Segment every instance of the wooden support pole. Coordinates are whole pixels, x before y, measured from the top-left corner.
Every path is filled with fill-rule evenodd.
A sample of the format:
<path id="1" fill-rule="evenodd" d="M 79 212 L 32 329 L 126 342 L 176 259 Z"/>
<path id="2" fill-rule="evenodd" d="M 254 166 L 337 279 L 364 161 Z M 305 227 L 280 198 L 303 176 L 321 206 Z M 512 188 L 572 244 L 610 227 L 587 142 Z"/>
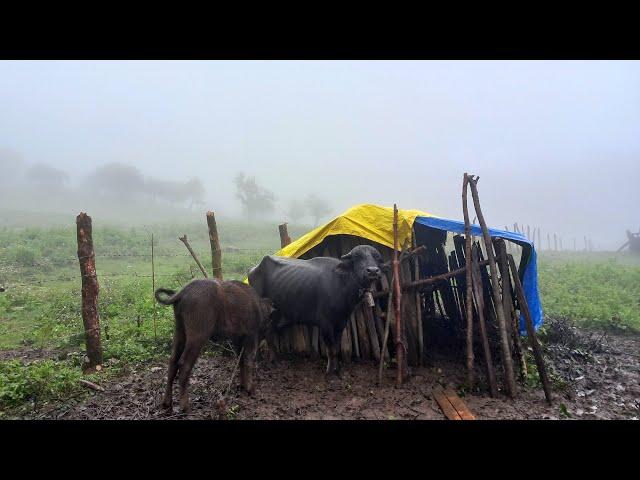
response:
<path id="1" fill-rule="evenodd" d="M 473 340 L 473 304 L 472 281 L 472 272 L 470 267 L 471 257 L 471 243 L 470 228 L 467 197 L 468 187 L 468 176 L 465 172 L 463 179 L 462 201 L 465 226 L 465 259 L 466 287 L 466 357 L 467 375 L 469 388 L 472 388 L 474 384 L 474 363 Z"/>
<path id="2" fill-rule="evenodd" d="M 188 241 L 187 235 L 183 233 L 183 236 L 178 239 L 183 242 L 190 253 L 196 262 L 198 266 L 206 279 L 208 277 L 207 273 L 199 259 L 196 254 L 191 247 Z"/>
<path id="3" fill-rule="evenodd" d="M 460 275 L 466 272 L 467 266 L 441 274 L 409 283 L 402 286 L 402 291 L 408 291 L 447 280 L 452 277 Z M 382 290 L 373 294 L 373 298 L 378 298 L 388 294 L 388 290 Z M 486 266 L 490 263 L 488 260 L 479 261 L 479 267 Z M 444 308 L 440 308 L 440 310 L 444 315 Z"/>
<path id="4" fill-rule="evenodd" d="M 417 324 L 418 346 L 418 365 L 423 366 L 424 356 L 423 322 L 422 316 L 421 293 L 416 289 L 415 296 Z M 420 276 L 419 259 L 415 257 L 414 262 L 414 280 L 418 280 Z M 412 237 L 412 247 L 415 252 L 416 246 L 416 236 L 414 231 Z"/>
<path id="5" fill-rule="evenodd" d="M 154 236 L 152 232 L 151 237 L 151 256 L 152 278 L 152 286 L 153 308 L 153 316 L 154 336 L 154 340 L 157 340 L 157 311 L 156 313 L 157 307 L 157 301 L 155 295 L 155 277 L 154 254 Z"/>
<path id="6" fill-rule="evenodd" d="M 102 351 L 101 347 L 98 303 L 99 285 L 96 272 L 95 259 L 92 237 L 92 219 L 86 213 L 82 212 L 76 217 L 77 231 L 77 254 L 79 261 L 82 283 L 82 315 L 85 334 L 85 339 L 88 362 L 83 365 L 83 370 L 87 372 L 100 369 L 102 362 Z"/>
<path id="7" fill-rule="evenodd" d="M 496 312 L 498 323 L 503 364 L 505 372 L 505 385 L 507 394 L 512 398 L 515 394 L 516 389 L 512 358 L 509 346 L 509 338 L 507 334 L 505 315 L 503 307 L 493 246 L 485 220 L 480 205 L 477 184 L 479 177 L 470 176 L 469 181 L 475 209 L 483 234 L 485 248 L 489 262 L 492 289 L 494 305 Z"/>
<path id="8" fill-rule="evenodd" d="M 514 354 L 518 360 L 520 368 L 520 377 L 523 381 L 527 375 L 527 370 L 526 361 L 520 338 L 520 331 L 518 318 L 515 311 L 509 263 L 507 257 L 507 251 L 504 240 L 500 239 L 495 239 L 496 247 L 497 257 L 502 283 L 502 289 L 503 307 L 507 320 L 508 332 L 513 340 Z"/>
<path id="9" fill-rule="evenodd" d="M 395 282 L 395 273 L 396 272 L 392 271 L 391 281 L 388 289 L 387 296 L 387 306 L 385 318 L 385 323 L 383 339 L 382 344 L 383 350 L 386 346 L 388 341 L 391 320 L 393 297 L 394 288 L 391 287 Z M 384 359 L 384 355 L 381 355 L 379 364 L 378 379 L 378 384 L 382 384 L 382 374 Z"/>
<path id="10" fill-rule="evenodd" d="M 490 395 L 495 398 L 498 394 L 498 392 L 493 365 L 484 316 L 484 297 L 482 279 L 478 263 L 478 249 L 476 245 L 472 249 L 472 257 L 471 261 L 472 271 L 472 281 L 476 302 L 480 332 L 485 360 L 486 373 L 490 391 Z"/>
<path id="11" fill-rule="evenodd" d="M 512 256 L 508 254 L 508 259 L 519 305 L 525 321 L 529 342 L 532 347 L 536 364 L 547 402 L 551 404 L 552 400 L 551 391 L 541 350 L 537 340 L 534 326 L 532 321 L 530 312 L 522 284 L 520 280 L 515 262 Z"/>
<path id="12" fill-rule="evenodd" d="M 392 288 L 394 289 L 394 304 L 396 335 L 396 349 L 397 371 L 397 385 L 399 386 L 403 383 L 404 377 L 403 366 L 404 356 L 404 346 L 402 340 L 401 302 L 400 273 L 399 273 L 398 250 L 399 245 L 398 234 L 398 212 L 397 205 L 394 203 L 393 230 L 394 241 L 393 262 L 393 274 L 394 280 Z"/>
<path id="13" fill-rule="evenodd" d="M 214 278 L 221 280 L 223 279 L 222 270 L 222 252 L 220 246 L 215 216 L 213 211 L 207 211 L 206 215 L 206 219 L 208 227 L 212 259 L 212 273 Z"/>

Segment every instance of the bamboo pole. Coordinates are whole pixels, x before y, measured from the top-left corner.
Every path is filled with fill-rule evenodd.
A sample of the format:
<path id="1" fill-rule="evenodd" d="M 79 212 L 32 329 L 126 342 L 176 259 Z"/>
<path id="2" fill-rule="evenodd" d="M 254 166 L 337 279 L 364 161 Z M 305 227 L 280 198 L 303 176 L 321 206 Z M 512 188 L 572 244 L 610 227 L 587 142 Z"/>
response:
<path id="1" fill-rule="evenodd" d="M 212 259 L 212 272 L 214 277 L 220 280 L 223 280 L 222 269 L 222 254 L 219 241 L 215 216 L 213 211 L 207 211 L 206 218 L 208 227 Z"/>
<path id="2" fill-rule="evenodd" d="M 156 328 L 157 320 L 156 322 L 157 316 L 157 306 L 155 294 L 155 277 L 154 254 L 154 236 L 152 232 L 151 237 L 151 256 L 152 278 L 152 284 L 153 310 L 153 316 L 154 336 L 154 340 L 158 341 L 157 340 L 157 326 Z"/>
<path id="3" fill-rule="evenodd" d="M 404 346 L 402 342 L 401 302 L 400 276 L 399 272 L 398 251 L 398 212 L 397 205 L 394 203 L 393 230 L 394 241 L 393 262 L 393 268 L 394 276 L 393 289 L 395 290 L 394 301 L 395 320 L 396 330 L 396 349 L 397 371 L 397 385 L 400 386 L 403 382 L 403 372 Z"/>
<path id="4" fill-rule="evenodd" d="M 99 284 L 96 272 L 95 259 L 92 236 L 92 218 L 82 211 L 76 218 L 77 230 L 77 254 L 79 261 L 82 283 L 82 314 L 88 362 L 83 365 L 83 370 L 87 372 L 100 369 L 102 362 L 102 351 L 101 347 L 98 302 Z"/>
<path id="5" fill-rule="evenodd" d="M 480 205 L 477 184 L 479 177 L 470 176 L 469 180 L 474 206 L 483 234 L 485 249 L 488 257 L 491 276 L 491 280 L 494 305 L 496 312 L 498 323 L 503 363 L 505 374 L 505 383 L 507 394 L 511 397 L 515 396 L 516 387 L 512 360 L 506 328 L 505 314 L 503 308 L 500 289 L 498 279 L 498 274 L 493 246 L 485 220 Z"/>
<path id="6" fill-rule="evenodd" d="M 497 397 L 498 393 L 493 365 L 484 316 L 484 298 L 482 280 L 478 263 L 478 249 L 476 245 L 472 249 L 472 257 L 471 261 L 472 271 L 472 280 L 476 301 L 480 331 L 485 361 L 486 372 L 489 385 L 490 393 L 491 397 Z"/>
<path id="7" fill-rule="evenodd" d="M 552 401 L 551 392 L 542 353 L 536 337 L 535 329 L 532 321 L 530 312 L 522 284 L 521 283 L 515 263 L 512 256 L 508 254 L 508 259 L 520 308 L 525 320 L 529 341 L 532 347 L 536 364 L 547 402 L 551 405 Z"/>
<path id="8" fill-rule="evenodd" d="M 196 254 L 191 247 L 188 241 L 187 235 L 183 233 L 183 236 L 178 239 L 183 242 L 190 253 L 196 262 L 198 266 L 206 279 L 208 277 L 207 273 L 199 259 Z"/>
<path id="9" fill-rule="evenodd" d="M 472 272 L 470 267 L 471 255 L 471 243 L 470 228 L 467 197 L 468 189 L 468 176 L 465 172 L 463 179 L 462 201 L 465 226 L 465 262 L 466 284 L 466 318 L 467 322 L 466 341 L 466 363 L 468 375 L 468 380 L 469 388 L 472 388 L 474 383 L 474 367 L 473 338 L 473 313 Z"/>

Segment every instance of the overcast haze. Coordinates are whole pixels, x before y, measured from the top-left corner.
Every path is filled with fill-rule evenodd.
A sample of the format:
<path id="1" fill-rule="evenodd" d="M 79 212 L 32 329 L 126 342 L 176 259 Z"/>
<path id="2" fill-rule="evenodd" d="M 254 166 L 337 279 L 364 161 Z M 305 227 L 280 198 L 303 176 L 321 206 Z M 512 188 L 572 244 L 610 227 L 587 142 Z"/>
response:
<path id="1" fill-rule="evenodd" d="M 625 229 L 640 229 L 640 192 L 640 62 L 404 62 L 298 61 L 276 62 L 223 61 L 191 62 L 18 62 L 0 61 L 0 151 L 21 158 L 25 165 L 46 164 L 67 172 L 70 186 L 76 184 L 101 165 L 116 162 L 134 165 L 144 174 L 163 180 L 185 181 L 198 176 L 205 188 L 206 206 L 228 216 L 240 216 L 241 208 L 234 196 L 233 177 L 240 171 L 255 176 L 258 183 L 274 192 L 278 199 L 273 218 L 283 218 L 289 200 L 314 192 L 326 198 L 336 214 L 359 202 L 422 209 L 447 218 L 461 219 L 461 182 L 464 171 L 480 175 L 479 194 L 487 221 L 496 228 L 521 222 L 563 235 L 566 248 L 575 236 L 580 247 L 585 233 L 603 248 L 615 248 L 626 240 Z M 69 207 L 75 215 L 83 205 Z M 5 198 L 4 209 L 15 207 Z"/>

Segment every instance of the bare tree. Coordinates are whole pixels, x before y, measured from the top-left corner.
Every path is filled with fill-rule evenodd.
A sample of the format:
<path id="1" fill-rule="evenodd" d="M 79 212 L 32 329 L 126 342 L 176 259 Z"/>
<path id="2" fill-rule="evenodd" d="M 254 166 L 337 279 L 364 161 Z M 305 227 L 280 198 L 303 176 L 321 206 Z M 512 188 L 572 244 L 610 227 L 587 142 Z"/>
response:
<path id="1" fill-rule="evenodd" d="M 252 219 L 261 214 L 265 214 L 273 211 L 276 197 L 272 192 L 258 185 L 254 176 L 248 177 L 241 171 L 234 179 L 236 190 L 236 196 L 241 202 L 248 218 Z"/>
<path id="2" fill-rule="evenodd" d="M 309 212 L 314 220 L 314 225 L 318 225 L 320 219 L 331 212 L 331 209 L 328 203 L 317 195 L 312 193 L 307 196 L 305 202 L 306 206 Z"/>

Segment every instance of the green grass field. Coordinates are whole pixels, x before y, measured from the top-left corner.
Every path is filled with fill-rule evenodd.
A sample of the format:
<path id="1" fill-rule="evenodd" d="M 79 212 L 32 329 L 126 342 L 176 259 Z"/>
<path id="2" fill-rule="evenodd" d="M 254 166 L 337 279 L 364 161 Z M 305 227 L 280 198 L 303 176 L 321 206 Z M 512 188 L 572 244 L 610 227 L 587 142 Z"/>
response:
<path id="1" fill-rule="evenodd" d="M 23 407 L 29 401 L 45 402 L 81 393 L 79 382 L 84 345 L 80 308 L 81 288 L 76 248 L 75 225 L 67 227 L 33 228 L 0 227 L 0 285 L 7 288 L 0 296 L 0 351 L 31 346 L 54 349 L 59 353 L 57 359 L 33 360 L 26 365 L 16 360 L 0 360 L 0 415 Z M 167 224 L 137 228 L 94 225 L 94 242 L 100 289 L 99 303 L 105 366 L 104 375 L 116 374 L 131 365 L 169 354 L 173 325 L 172 308 L 155 306 L 156 320 L 154 325 L 154 304 L 152 294 L 150 235 L 154 233 L 156 287 L 179 288 L 191 279 L 191 266 L 197 277 L 202 275 L 177 236 L 186 233 L 194 249 L 210 272 L 210 252 L 206 224 L 174 225 Z M 640 330 L 640 261 L 627 255 L 542 252 L 539 257 L 539 281 L 545 315 L 568 317 L 585 326 L 626 328 L 635 331 Z M 236 250 L 223 252 L 223 274 L 226 279 L 241 279 L 263 256 L 280 248 L 277 226 L 273 224 L 248 225 L 242 222 L 218 221 L 223 249 L 233 246 Z M 295 238 L 305 232 L 307 228 L 289 226 L 290 236 Z"/>

